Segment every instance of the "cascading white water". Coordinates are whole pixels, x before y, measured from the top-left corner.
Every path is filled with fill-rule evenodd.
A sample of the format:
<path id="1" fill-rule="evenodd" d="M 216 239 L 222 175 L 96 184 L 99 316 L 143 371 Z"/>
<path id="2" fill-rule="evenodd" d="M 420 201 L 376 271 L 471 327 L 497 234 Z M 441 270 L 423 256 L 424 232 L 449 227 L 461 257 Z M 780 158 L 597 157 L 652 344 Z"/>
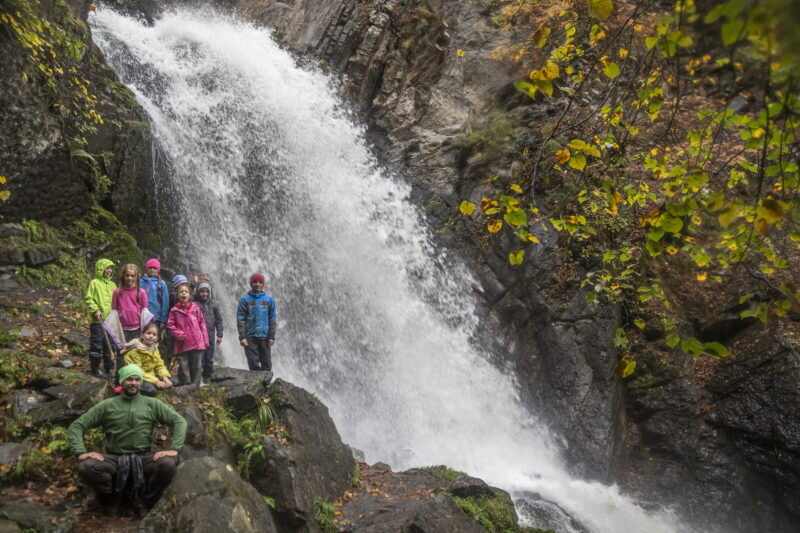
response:
<path id="1" fill-rule="evenodd" d="M 252 271 L 266 272 L 272 278 L 266 289 L 276 297 L 280 324 L 272 361 L 275 374 L 314 392 L 326 403 L 345 441 L 365 452 L 369 461 L 386 461 L 398 469 L 444 463 L 511 491 L 531 491 L 557 504 L 592 532 L 670 532 L 683 530 L 671 512 L 646 512 L 611 487 L 570 478 L 544 426 L 521 405 L 514 380 L 493 366 L 472 340 L 478 330 L 470 292 L 475 284 L 467 271 L 442 257 L 432 246 L 422 217 L 408 200 L 409 187 L 377 166 L 366 145 L 362 129 L 348 117 L 329 79 L 320 72 L 302 68 L 273 42 L 268 31 L 219 14 L 179 11 L 164 16 L 152 28 L 103 8 L 91 19 L 95 41 L 150 115 L 154 136 L 169 168 L 157 181 L 171 211 L 159 219 L 168 221 L 183 256 L 190 257 L 214 279 L 215 296 L 224 308 L 228 334 L 223 349 L 228 364 L 246 366 L 235 336 L 234 309 Z M 568 521 L 536 525 L 574 531 Z"/>

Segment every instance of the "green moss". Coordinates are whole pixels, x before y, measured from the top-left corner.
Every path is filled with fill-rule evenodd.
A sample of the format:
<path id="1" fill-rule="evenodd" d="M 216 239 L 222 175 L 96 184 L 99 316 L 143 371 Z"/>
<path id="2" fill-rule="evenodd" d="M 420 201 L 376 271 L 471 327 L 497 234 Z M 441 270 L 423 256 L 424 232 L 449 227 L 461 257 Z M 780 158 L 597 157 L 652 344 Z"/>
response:
<path id="1" fill-rule="evenodd" d="M 430 466 L 421 468 L 421 469 L 438 478 L 451 481 L 461 477 L 465 476 L 466 474 L 462 472 L 454 470 L 444 465 L 436 465 Z"/>
<path id="2" fill-rule="evenodd" d="M 519 526 L 514 504 L 508 494 L 498 491 L 492 496 L 480 496 L 465 498 L 452 496 L 453 501 L 468 515 L 488 531 L 494 533 L 553 533 L 553 532 L 530 527 Z"/>
<path id="3" fill-rule="evenodd" d="M 41 380 L 42 372 L 48 367 L 52 365 L 51 361 L 39 358 L 31 355 L 8 350 L 0 350 L 0 395 L 8 393 L 11 389 L 26 386 Z"/>

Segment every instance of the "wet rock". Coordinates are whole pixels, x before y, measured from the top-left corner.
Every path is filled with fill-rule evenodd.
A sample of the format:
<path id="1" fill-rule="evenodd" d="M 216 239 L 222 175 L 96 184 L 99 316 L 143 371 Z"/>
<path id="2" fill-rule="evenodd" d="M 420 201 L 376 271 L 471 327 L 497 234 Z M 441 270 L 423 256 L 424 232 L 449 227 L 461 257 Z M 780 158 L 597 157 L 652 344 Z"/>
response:
<path id="1" fill-rule="evenodd" d="M 227 380 L 217 385 L 218 388 L 224 391 L 226 395 L 225 404 L 235 416 L 242 416 L 253 412 L 261 403 L 261 399 L 267 392 L 264 382 L 259 380 L 254 381 L 244 380 Z"/>
<path id="2" fill-rule="evenodd" d="M 515 503 L 520 514 L 520 517 L 533 527 L 544 530 L 569 531 L 572 533 L 590 533 L 589 531 L 562 508 L 556 504 L 544 499 L 537 493 L 526 492 L 520 495 Z"/>
<path id="3" fill-rule="evenodd" d="M 60 253 L 60 247 L 54 246 L 45 246 L 43 247 L 36 247 L 25 250 L 25 264 L 29 266 L 36 266 L 55 261 L 58 257 Z"/>
<path id="4" fill-rule="evenodd" d="M 52 366 L 44 369 L 36 379 L 38 385 L 44 387 L 66 385 L 75 385 L 83 383 L 104 383 L 103 381 L 86 374 L 77 372 L 63 368 L 57 362 L 52 362 L 59 366 Z"/>
<path id="5" fill-rule="evenodd" d="M 18 337 L 23 338 L 28 338 L 35 337 L 37 334 L 36 330 L 33 329 L 28 327 L 19 328 Z"/>
<path id="6" fill-rule="evenodd" d="M 70 514 L 39 504 L 24 500 L 19 500 L 0 506 L 0 516 L 4 516 L 8 521 L 16 523 L 23 530 L 32 530 L 38 533 L 68 533 L 74 531 L 74 517 Z"/>
<path id="7" fill-rule="evenodd" d="M 289 445 L 280 444 L 273 438 L 264 438 L 265 459 L 252 465 L 251 481 L 261 493 L 274 499 L 275 503 L 274 516 L 281 529 L 297 531 L 316 530 L 314 501 L 318 498 L 333 502 L 349 485 L 349 479 L 355 466 L 351 452 L 343 443 L 326 407 L 316 398 L 308 392 L 278 378 L 270 387 L 271 396 L 280 398 L 275 407 L 278 419 L 287 427 Z"/>
<path id="8" fill-rule="evenodd" d="M 11 418 L 17 419 L 25 415 L 33 408 L 48 401 L 49 397 L 38 393 L 21 392 L 14 395 L 9 404 L 10 407 L 9 414 Z"/>
<path id="9" fill-rule="evenodd" d="M 240 369 L 224 367 L 214 369 L 213 376 L 209 379 L 210 383 L 219 384 L 223 382 L 231 380 L 252 381 L 259 381 L 267 385 L 272 380 L 273 374 L 272 372 L 264 371 L 252 371 Z"/>
<path id="10" fill-rule="evenodd" d="M 17 236 L 25 236 L 26 232 L 25 228 L 21 224 L 15 223 L 5 223 L 0 225 L 0 238 L 12 237 Z"/>
<path id="11" fill-rule="evenodd" d="M 32 444 L 29 442 L 23 442 L 17 443 L 11 442 L 13 443 L 6 443 L 0 444 L 0 465 L 8 465 L 16 463 L 23 454 L 32 448 Z"/>
<path id="12" fill-rule="evenodd" d="M 88 335 L 74 331 L 60 335 L 60 339 L 64 342 L 71 347 L 75 346 L 84 347 L 88 345 L 89 341 Z"/>
<path id="13" fill-rule="evenodd" d="M 19 248 L 0 248 L 0 265 L 21 265 L 25 263 L 25 253 L 23 249 Z"/>
<path id="14" fill-rule="evenodd" d="M 21 533 L 23 531 L 17 523 L 0 517 L 0 533 Z"/>
<path id="15" fill-rule="evenodd" d="M 175 476 L 159 502 L 142 522 L 139 531 L 143 533 L 152 533 L 170 531 L 191 531 L 195 533 L 216 533 L 225 532 L 248 533 L 272 533 L 278 531 L 269 508 L 261 495 L 238 475 L 234 468 L 210 457 L 188 459 L 179 465 Z"/>
<path id="16" fill-rule="evenodd" d="M 464 498 L 479 496 L 492 496 L 494 493 L 491 487 L 482 480 L 480 479 L 468 476 L 461 476 L 450 483 L 448 490 L 448 492 L 456 496 Z"/>
<path id="17" fill-rule="evenodd" d="M 431 499 L 387 501 L 382 497 L 370 494 L 347 504 L 342 517 L 347 523 L 341 531 L 350 532 L 391 533 L 396 531 L 427 533 L 485 533 L 485 529 L 471 519 L 454 503 L 450 497 L 442 493 Z"/>
<path id="18" fill-rule="evenodd" d="M 59 363 L 63 368 L 71 368 L 75 366 L 74 362 L 70 360 L 60 360 Z"/>
<path id="19" fill-rule="evenodd" d="M 75 385 L 65 385 L 48 388 L 41 392 L 55 400 L 33 407 L 28 413 L 34 426 L 39 426 L 46 423 L 57 425 L 67 425 L 76 419 L 94 405 L 108 396 L 110 389 L 104 381 L 94 381 Z"/>

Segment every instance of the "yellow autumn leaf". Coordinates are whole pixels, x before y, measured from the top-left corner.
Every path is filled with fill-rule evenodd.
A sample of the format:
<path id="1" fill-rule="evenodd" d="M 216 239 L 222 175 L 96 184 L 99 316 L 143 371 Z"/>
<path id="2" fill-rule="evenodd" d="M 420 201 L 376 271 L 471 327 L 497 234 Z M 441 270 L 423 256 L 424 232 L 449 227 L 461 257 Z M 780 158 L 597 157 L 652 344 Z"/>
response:
<path id="1" fill-rule="evenodd" d="M 707 272 L 698 272 L 696 275 L 696 279 L 699 281 L 703 282 L 707 280 L 708 277 Z"/>
<path id="2" fill-rule="evenodd" d="M 613 5 L 611 0 L 588 0 L 588 11 L 590 16 L 599 20 L 606 20 L 613 12 Z"/>
<path id="3" fill-rule="evenodd" d="M 561 164 L 565 163 L 570 159 L 571 155 L 571 152 L 567 149 L 562 149 L 564 150 L 559 150 L 555 152 L 556 160 Z"/>
<path id="4" fill-rule="evenodd" d="M 456 55 L 459 57 L 463 57 L 465 54 L 464 50 L 460 49 L 457 49 L 456 51 Z"/>
<path id="5" fill-rule="evenodd" d="M 491 233 L 496 233 L 502 228 L 503 222 L 500 220 L 492 220 L 488 222 L 487 226 L 487 230 Z"/>
<path id="6" fill-rule="evenodd" d="M 570 158 L 568 162 L 569 166 L 578 170 L 583 170 L 586 165 L 586 159 L 583 154 L 577 153 L 578 154 L 573 154 Z"/>
<path id="7" fill-rule="evenodd" d="M 624 48 L 620 48 L 618 54 L 619 58 L 624 60 L 625 59 L 628 57 L 629 53 L 629 51 L 628 50 Z"/>
<path id="8" fill-rule="evenodd" d="M 472 203 L 468 201 L 464 200 L 461 204 L 459 209 L 463 215 L 468 216 L 472 214 L 474 212 L 475 208 L 475 204 Z"/>
<path id="9" fill-rule="evenodd" d="M 532 234 L 528 234 L 526 238 L 531 242 L 536 243 L 540 243 L 540 241 L 536 236 Z"/>
<path id="10" fill-rule="evenodd" d="M 764 235 L 768 234 L 769 228 L 769 222 L 764 218 L 759 217 L 754 221 L 754 225 L 755 229 L 759 234 Z"/>
<path id="11" fill-rule="evenodd" d="M 547 37 L 551 34 L 551 29 L 547 27 L 543 27 L 538 29 L 531 35 L 530 39 L 533 43 L 536 48 L 540 48 L 544 46 L 547 41 Z"/>
<path id="12" fill-rule="evenodd" d="M 6 176 L 0 175 L 0 184 L 5 184 L 7 180 Z"/>
<path id="13" fill-rule="evenodd" d="M 546 79 L 550 80 L 558 78 L 560 75 L 560 70 L 558 64 L 552 61 L 547 61 L 546 65 L 542 70 L 542 74 Z"/>
<path id="14" fill-rule="evenodd" d="M 756 214 L 760 217 L 765 219 L 768 223 L 773 223 L 783 219 L 787 209 L 788 205 L 784 202 L 772 199 L 763 199 L 760 203 L 756 210 Z"/>
<path id="15" fill-rule="evenodd" d="M 518 265 L 522 263 L 524 258 L 524 250 L 518 250 L 509 254 L 509 261 L 512 266 Z"/>
<path id="16" fill-rule="evenodd" d="M 523 191 L 520 185 L 516 184 L 511 184 L 510 187 L 511 190 L 518 193 L 522 193 Z"/>

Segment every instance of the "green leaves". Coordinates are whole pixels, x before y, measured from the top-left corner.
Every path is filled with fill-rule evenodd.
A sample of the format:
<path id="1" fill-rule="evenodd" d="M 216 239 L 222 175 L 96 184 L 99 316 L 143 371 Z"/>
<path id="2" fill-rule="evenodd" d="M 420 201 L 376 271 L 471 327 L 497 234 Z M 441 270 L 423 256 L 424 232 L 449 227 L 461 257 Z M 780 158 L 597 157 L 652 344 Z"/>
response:
<path id="1" fill-rule="evenodd" d="M 466 216 L 470 215 L 474 212 L 475 208 L 475 204 L 471 202 L 464 200 L 460 205 L 459 209 L 462 214 Z"/>
<path id="2" fill-rule="evenodd" d="M 588 0 L 588 12 L 591 17 L 602 21 L 608 19 L 613 12 L 613 5 L 611 0 Z"/>
<path id="3" fill-rule="evenodd" d="M 509 263 L 513 266 L 519 265 L 523 262 L 525 253 L 524 250 L 516 250 L 518 251 L 511 252 L 508 257 Z"/>
<path id="4" fill-rule="evenodd" d="M 609 61 L 604 64 L 603 71 L 608 78 L 613 79 L 619 75 L 620 71 L 618 65 L 614 62 Z"/>

